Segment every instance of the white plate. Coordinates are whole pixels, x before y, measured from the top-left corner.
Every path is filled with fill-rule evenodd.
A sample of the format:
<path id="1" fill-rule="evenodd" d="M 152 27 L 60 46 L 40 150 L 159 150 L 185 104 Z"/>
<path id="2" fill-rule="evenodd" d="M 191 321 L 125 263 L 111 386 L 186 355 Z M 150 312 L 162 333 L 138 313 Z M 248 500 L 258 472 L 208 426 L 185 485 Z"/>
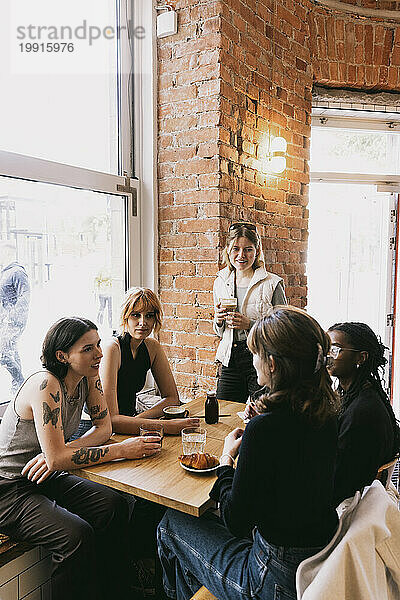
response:
<path id="1" fill-rule="evenodd" d="M 214 471 L 220 466 L 219 464 L 213 467 L 205 469 L 195 469 L 191 467 L 189 467 L 185 465 L 180 462 L 181 467 L 186 470 L 192 473 L 210 473 Z"/>

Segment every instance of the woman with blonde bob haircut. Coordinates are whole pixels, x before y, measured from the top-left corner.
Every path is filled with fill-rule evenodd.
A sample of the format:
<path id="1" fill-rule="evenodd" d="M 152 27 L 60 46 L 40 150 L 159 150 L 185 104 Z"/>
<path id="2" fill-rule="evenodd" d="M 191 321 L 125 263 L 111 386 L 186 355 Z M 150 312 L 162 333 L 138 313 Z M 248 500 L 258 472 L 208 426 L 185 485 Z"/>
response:
<path id="1" fill-rule="evenodd" d="M 300 562 L 316 553 L 327 544 L 334 534 L 338 520 L 332 500 L 335 462 L 337 445 L 336 394 L 332 391 L 326 365 L 330 343 L 327 335 L 314 319 L 301 310 L 290 306 L 276 306 L 253 326 L 248 337 L 259 385 L 264 386 L 263 394 L 257 401 L 259 413 L 253 416 L 244 430 L 237 428 L 226 437 L 217 474 L 218 478 L 210 493 L 211 498 L 220 504 L 220 518 L 207 513 L 200 519 L 168 509 L 158 528 L 159 554 L 164 573 L 164 586 L 169 599 L 188 600 L 203 584 L 215 597 L 233 600 L 267 600 L 296 598 L 295 573 Z"/>
<path id="2" fill-rule="evenodd" d="M 256 373 L 253 367 L 251 355 L 247 347 L 246 340 L 249 331 L 255 320 L 263 316 L 269 308 L 277 304 L 286 304 L 282 278 L 267 271 L 264 266 L 261 239 L 254 224 L 243 222 L 230 224 L 223 254 L 224 269 L 218 272 L 213 288 L 215 314 L 214 321 L 214 331 L 221 339 L 216 355 L 216 361 L 220 363 L 217 390 L 218 399 L 244 402 L 259 389 Z"/>
<path id="3" fill-rule="evenodd" d="M 134 308 L 137 310 L 141 309 L 154 312 L 154 324 L 153 329 L 154 333 L 158 333 L 162 325 L 163 311 L 160 301 L 154 292 L 150 289 L 138 287 L 134 287 L 127 291 L 121 307 L 121 316 L 120 325 L 123 332 L 128 331 L 128 323 L 130 315 L 134 312 Z"/>
<path id="4" fill-rule="evenodd" d="M 149 337 L 153 331 L 157 333 L 161 329 L 163 312 L 161 304 L 156 294 L 148 288 L 135 287 L 128 290 L 122 304 L 120 321 L 122 333 L 112 340 L 109 346 L 105 349 L 101 372 L 104 393 L 110 413 L 114 432 L 129 434 L 138 434 L 140 426 L 148 424 L 163 415 L 163 407 L 180 404 L 177 388 L 164 350 L 156 339 Z M 137 415 L 136 410 L 136 395 L 143 387 L 149 370 L 152 374 L 163 398 L 155 406 Z M 179 434 L 182 428 L 199 424 L 198 419 L 172 419 L 162 422 L 165 434 Z"/>

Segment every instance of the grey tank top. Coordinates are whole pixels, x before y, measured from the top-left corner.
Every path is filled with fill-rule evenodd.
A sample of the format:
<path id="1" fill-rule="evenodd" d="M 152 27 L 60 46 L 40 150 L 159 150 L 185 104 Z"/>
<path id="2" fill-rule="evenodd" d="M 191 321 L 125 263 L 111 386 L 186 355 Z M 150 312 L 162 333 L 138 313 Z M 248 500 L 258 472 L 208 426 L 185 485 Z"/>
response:
<path id="1" fill-rule="evenodd" d="M 21 478 L 21 471 L 27 462 L 37 455 L 41 450 L 35 427 L 34 420 L 28 420 L 20 418 L 15 409 L 15 400 L 9 403 L 0 425 L 0 476 L 9 479 Z M 83 406 L 88 396 L 88 383 L 85 377 L 79 383 L 76 398 L 69 398 L 62 380 L 60 383 L 62 395 L 61 402 L 61 414 L 63 429 L 64 441 L 68 440 L 78 428 L 80 421 Z M 43 371 L 44 376 L 48 373 Z"/>

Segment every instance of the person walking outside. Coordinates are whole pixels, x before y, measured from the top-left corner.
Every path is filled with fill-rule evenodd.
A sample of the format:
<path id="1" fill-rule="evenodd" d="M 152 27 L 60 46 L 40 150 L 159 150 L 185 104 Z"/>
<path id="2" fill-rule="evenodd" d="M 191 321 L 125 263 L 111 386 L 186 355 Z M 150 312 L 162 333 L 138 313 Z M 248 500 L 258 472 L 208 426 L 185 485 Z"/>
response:
<path id="1" fill-rule="evenodd" d="M 23 266 L 16 261 L 16 246 L 11 242 L 1 242 L 0 247 L 0 260 L 3 266 L 0 276 L 0 365 L 4 366 L 11 375 L 11 393 L 13 397 L 24 381 L 24 377 L 22 373 L 22 367 L 17 345 L 27 323 L 30 295 L 30 286 L 27 272 Z"/>

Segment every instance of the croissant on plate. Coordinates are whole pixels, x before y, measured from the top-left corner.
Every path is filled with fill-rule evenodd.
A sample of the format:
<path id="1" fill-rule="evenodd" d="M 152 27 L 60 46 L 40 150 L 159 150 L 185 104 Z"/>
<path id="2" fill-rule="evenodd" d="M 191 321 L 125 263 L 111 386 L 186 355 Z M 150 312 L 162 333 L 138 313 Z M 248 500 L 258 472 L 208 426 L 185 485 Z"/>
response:
<path id="1" fill-rule="evenodd" d="M 220 463 L 217 457 L 209 454 L 210 453 L 195 453 L 188 455 L 182 455 L 178 457 L 181 463 L 186 466 L 191 468 L 198 469 L 208 469 L 216 466 Z"/>

